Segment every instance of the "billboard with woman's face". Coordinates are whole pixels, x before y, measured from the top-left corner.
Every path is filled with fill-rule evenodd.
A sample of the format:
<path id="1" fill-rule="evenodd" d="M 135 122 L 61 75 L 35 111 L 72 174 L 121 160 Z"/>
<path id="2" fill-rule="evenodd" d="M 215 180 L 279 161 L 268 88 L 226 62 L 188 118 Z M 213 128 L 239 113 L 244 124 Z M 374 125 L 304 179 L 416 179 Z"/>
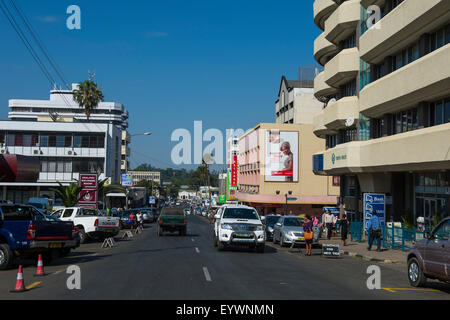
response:
<path id="1" fill-rule="evenodd" d="M 291 132 L 272 130 L 267 130 L 266 135 L 265 175 L 265 181 L 272 182 L 298 182 L 298 132 Z"/>

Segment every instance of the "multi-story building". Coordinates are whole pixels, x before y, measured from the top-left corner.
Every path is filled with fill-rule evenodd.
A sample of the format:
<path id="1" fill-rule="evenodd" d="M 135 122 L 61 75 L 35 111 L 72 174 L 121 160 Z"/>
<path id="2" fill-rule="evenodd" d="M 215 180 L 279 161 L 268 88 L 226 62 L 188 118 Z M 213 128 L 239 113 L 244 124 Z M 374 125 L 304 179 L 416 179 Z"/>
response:
<path id="1" fill-rule="evenodd" d="M 237 200 L 255 207 L 263 214 L 276 213 L 310 214 L 321 215 L 323 206 L 337 206 L 339 188 L 332 185 L 330 178 L 315 176 L 312 170 L 311 155 L 323 149 L 324 141 L 314 136 L 311 124 L 260 124 L 239 138 L 239 188 L 237 194 Z"/>
<path id="2" fill-rule="evenodd" d="M 156 171 L 128 171 L 128 175 L 131 175 L 133 184 L 133 186 L 136 186 L 139 182 L 144 181 L 153 181 L 159 183 L 157 184 L 161 184 L 161 173 Z"/>
<path id="3" fill-rule="evenodd" d="M 130 167 L 130 162 L 129 164 L 128 157 L 129 157 L 131 152 L 129 146 L 131 142 L 131 137 L 129 133 L 125 130 L 122 130 L 122 137 L 121 158 L 121 172 L 123 173 L 127 173 Z"/>
<path id="4" fill-rule="evenodd" d="M 341 197 L 346 209 L 361 216 L 363 212 L 363 193 L 379 193 L 387 195 L 386 218 L 398 220 L 403 216 L 413 219 L 423 215 L 430 223 L 436 215 L 450 216 L 450 1 L 446 0 L 350 0 L 346 1 L 316 0 L 314 4 L 314 22 L 323 31 L 314 43 L 314 55 L 317 61 L 324 66 L 324 71 L 315 77 L 314 86 L 315 96 L 324 103 L 324 108 L 314 119 L 314 134 L 326 140 L 326 150 L 314 155 L 314 170 L 317 174 L 341 176 Z M 379 21 L 374 21 L 373 8 L 368 13 L 367 7 L 377 5 L 381 14 Z"/>
<path id="5" fill-rule="evenodd" d="M 29 197 L 45 195 L 52 197 L 53 193 L 49 192 L 49 188 L 58 186 L 58 182 L 65 184 L 78 180 L 79 174 L 87 172 L 98 173 L 100 179 L 110 177 L 112 183 L 120 183 L 120 151 L 121 129 L 113 125 L 93 123 L 36 122 L 31 125 L 29 121 L 0 121 L 0 150 L 1 154 L 20 155 L 38 159 L 40 166 L 38 174 L 38 180 L 25 183 L 20 181 L 0 182 L 0 199 L 22 203 L 27 202 Z"/>

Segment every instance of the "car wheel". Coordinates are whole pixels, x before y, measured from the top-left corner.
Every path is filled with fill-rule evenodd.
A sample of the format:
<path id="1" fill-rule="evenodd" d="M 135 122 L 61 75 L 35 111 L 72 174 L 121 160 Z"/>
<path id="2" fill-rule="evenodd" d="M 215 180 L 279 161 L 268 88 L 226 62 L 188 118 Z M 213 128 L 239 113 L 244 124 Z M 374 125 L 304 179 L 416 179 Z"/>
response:
<path id="1" fill-rule="evenodd" d="M 84 230 L 85 229 L 79 228 L 80 244 L 85 244 L 87 242 L 88 238 Z"/>
<path id="2" fill-rule="evenodd" d="M 265 245 L 257 245 L 256 249 L 257 253 L 264 253 L 265 249 Z"/>
<path id="3" fill-rule="evenodd" d="M 408 262 L 408 279 L 412 287 L 419 287 L 423 286 L 426 282 L 426 278 L 418 261 L 417 258 L 411 258 Z"/>
<path id="4" fill-rule="evenodd" d="M 65 257 L 69 255 L 71 250 L 70 248 L 64 248 L 60 250 L 60 255 L 61 257 Z"/>
<path id="5" fill-rule="evenodd" d="M 163 236 L 163 231 L 160 227 L 159 225 L 158 227 L 158 231 L 157 229 L 158 236 Z"/>
<path id="6" fill-rule="evenodd" d="M 12 263 L 13 257 L 14 257 L 13 253 L 10 249 L 8 244 L 0 244 L 0 270 L 5 270 L 9 268 Z"/>

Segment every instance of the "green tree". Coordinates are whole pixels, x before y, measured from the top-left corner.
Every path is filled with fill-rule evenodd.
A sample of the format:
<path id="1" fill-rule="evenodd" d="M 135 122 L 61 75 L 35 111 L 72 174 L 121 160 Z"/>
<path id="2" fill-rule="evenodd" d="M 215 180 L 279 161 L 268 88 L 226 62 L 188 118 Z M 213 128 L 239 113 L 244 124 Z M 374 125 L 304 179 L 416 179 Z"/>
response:
<path id="1" fill-rule="evenodd" d="M 93 81 L 94 76 L 90 75 L 89 79 L 83 82 L 79 83 L 79 88 L 75 90 L 73 94 L 74 100 L 78 103 L 80 108 L 84 109 L 86 115 L 88 120 L 89 120 L 91 114 L 96 107 L 97 107 L 100 102 L 104 101 L 104 96 L 102 92 L 98 87 L 97 83 Z"/>
<path id="2" fill-rule="evenodd" d="M 105 178 L 105 179 L 99 181 L 97 191 L 98 189 L 98 195 L 99 199 L 101 199 L 109 193 L 126 193 L 126 188 L 118 184 L 111 184 L 109 185 L 105 183 L 109 180 L 109 178 Z"/>
<path id="3" fill-rule="evenodd" d="M 135 186 L 140 187 L 145 187 L 147 195 L 154 196 L 159 193 L 161 195 L 162 188 L 161 187 L 157 181 L 149 180 L 142 180 Z"/>
<path id="4" fill-rule="evenodd" d="M 79 183 L 72 183 L 68 186 L 64 186 L 59 182 L 58 181 L 59 187 L 54 188 L 50 188 L 50 190 L 55 192 L 56 195 L 62 200 L 62 204 L 66 207 L 72 207 L 76 206 L 79 201 L 84 197 L 79 195 L 82 190 L 82 187 L 77 184 Z"/>

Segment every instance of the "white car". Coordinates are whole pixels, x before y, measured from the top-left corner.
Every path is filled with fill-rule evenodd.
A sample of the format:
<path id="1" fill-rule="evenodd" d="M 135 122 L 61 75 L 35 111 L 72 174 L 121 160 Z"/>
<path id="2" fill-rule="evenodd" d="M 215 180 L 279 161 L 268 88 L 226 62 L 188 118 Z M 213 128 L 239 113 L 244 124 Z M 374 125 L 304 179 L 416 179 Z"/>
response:
<path id="1" fill-rule="evenodd" d="M 218 249 L 220 251 L 224 250 L 227 246 L 234 245 L 248 246 L 251 249 L 256 248 L 257 252 L 263 253 L 265 248 L 265 228 L 256 210 L 251 207 L 240 205 L 224 205 L 218 209 L 216 214 L 214 217 L 215 221 L 214 232 L 214 244 Z"/>
<path id="2" fill-rule="evenodd" d="M 64 221 L 72 221 L 79 231 L 80 239 L 80 243 L 85 243 L 88 238 L 95 238 L 102 239 L 115 236 L 119 233 L 120 227 L 120 218 L 117 217 L 101 216 L 97 209 L 75 207 L 70 208 L 66 208 L 55 211 L 52 216 Z"/>

